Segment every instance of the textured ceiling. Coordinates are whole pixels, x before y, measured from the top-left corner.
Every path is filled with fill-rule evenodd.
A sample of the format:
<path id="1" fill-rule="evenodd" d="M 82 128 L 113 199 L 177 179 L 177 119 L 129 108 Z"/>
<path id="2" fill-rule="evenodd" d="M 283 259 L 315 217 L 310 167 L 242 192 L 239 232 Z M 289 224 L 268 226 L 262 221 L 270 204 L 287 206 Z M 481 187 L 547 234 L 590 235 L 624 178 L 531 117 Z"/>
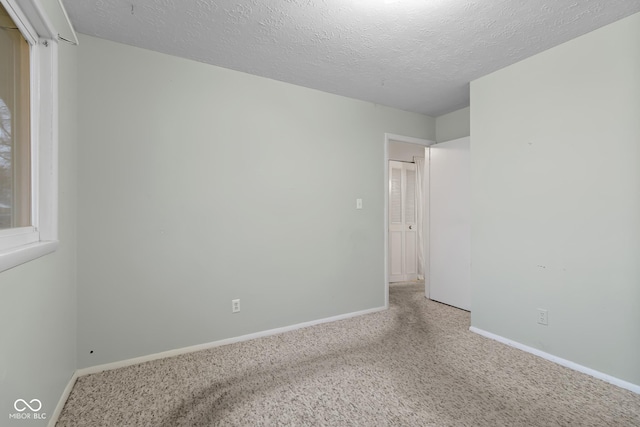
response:
<path id="1" fill-rule="evenodd" d="M 469 102 L 469 81 L 639 11 L 640 0 L 246 0 L 62 0 L 78 32 L 320 90 L 415 112 L 436 116 L 467 106 Z"/>

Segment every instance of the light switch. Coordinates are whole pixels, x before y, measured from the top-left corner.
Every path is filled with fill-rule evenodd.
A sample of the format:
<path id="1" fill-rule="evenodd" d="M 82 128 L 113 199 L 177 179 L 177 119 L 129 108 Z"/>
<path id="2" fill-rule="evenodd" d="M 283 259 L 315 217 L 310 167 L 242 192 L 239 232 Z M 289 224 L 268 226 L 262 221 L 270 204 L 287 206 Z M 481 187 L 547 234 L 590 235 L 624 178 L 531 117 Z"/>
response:
<path id="1" fill-rule="evenodd" d="M 358 198 L 357 200 L 356 198 L 356 209 L 362 209 L 363 207 L 362 203 L 362 199 Z"/>

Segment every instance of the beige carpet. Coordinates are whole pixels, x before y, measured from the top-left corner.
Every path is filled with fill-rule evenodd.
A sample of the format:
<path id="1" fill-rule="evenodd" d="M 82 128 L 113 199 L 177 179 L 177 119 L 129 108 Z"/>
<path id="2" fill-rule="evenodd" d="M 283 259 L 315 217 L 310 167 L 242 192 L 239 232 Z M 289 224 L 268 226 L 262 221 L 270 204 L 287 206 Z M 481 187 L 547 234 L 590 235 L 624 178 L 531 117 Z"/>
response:
<path id="1" fill-rule="evenodd" d="M 469 313 L 426 300 L 421 285 L 393 284 L 390 288 L 391 310 L 360 317 L 101 373 L 79 378 L 59 419 L 58 426 L 306 426 L 320 425 L 349 426 L 640 426 L 640 396 L 469 332 Z"/>

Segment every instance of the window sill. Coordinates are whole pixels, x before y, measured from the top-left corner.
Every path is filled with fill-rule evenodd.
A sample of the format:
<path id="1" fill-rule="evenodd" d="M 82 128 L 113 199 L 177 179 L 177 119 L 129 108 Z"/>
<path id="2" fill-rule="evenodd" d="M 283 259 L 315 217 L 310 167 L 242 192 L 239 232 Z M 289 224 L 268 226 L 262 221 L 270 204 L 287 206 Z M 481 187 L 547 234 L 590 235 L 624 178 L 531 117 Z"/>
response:
<path id="1" fill-rule="evenodd" d="M 38 258 L 53 252 L 57 250 L 59 242 L 57 241 L 41 241 L 34 243 L 20 246 L 0 252 L 0 272 L 7 270 L 14 267 Z"/>

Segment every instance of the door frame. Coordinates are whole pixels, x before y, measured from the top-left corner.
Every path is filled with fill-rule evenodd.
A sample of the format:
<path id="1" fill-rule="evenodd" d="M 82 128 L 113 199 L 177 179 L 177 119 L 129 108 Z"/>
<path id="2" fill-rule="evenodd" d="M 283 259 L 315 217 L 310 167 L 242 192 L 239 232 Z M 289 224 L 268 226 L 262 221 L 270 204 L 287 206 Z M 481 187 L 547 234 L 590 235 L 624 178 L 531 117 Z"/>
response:
<path id="1" fill-rule="evenodd" d="M 389 133 L 384 133 L 384 162 L 383 166 L 384 176 L 384 238 L 384 284 L 385 308 L 389 308 L 389 235 L 388 213 L 389 207 L 389 143 L 393 142 L 407 143 L 429 147 L 437 142 L 430 140 L 405 136 Z M 423 229 L 424 242 L 422 242 L 425 261 L 423 268 L 425 275 L 425 295 L 427 295 L 428 285 L 428 278 L 427 271 L 429 259 L 429 233 L 428 226 Z M 428 214 L 428 190 L 425 199 L 427 205 L 425 210 Z M 425 164 L 429 162 L 428 156 L 425 156 Z"/>

